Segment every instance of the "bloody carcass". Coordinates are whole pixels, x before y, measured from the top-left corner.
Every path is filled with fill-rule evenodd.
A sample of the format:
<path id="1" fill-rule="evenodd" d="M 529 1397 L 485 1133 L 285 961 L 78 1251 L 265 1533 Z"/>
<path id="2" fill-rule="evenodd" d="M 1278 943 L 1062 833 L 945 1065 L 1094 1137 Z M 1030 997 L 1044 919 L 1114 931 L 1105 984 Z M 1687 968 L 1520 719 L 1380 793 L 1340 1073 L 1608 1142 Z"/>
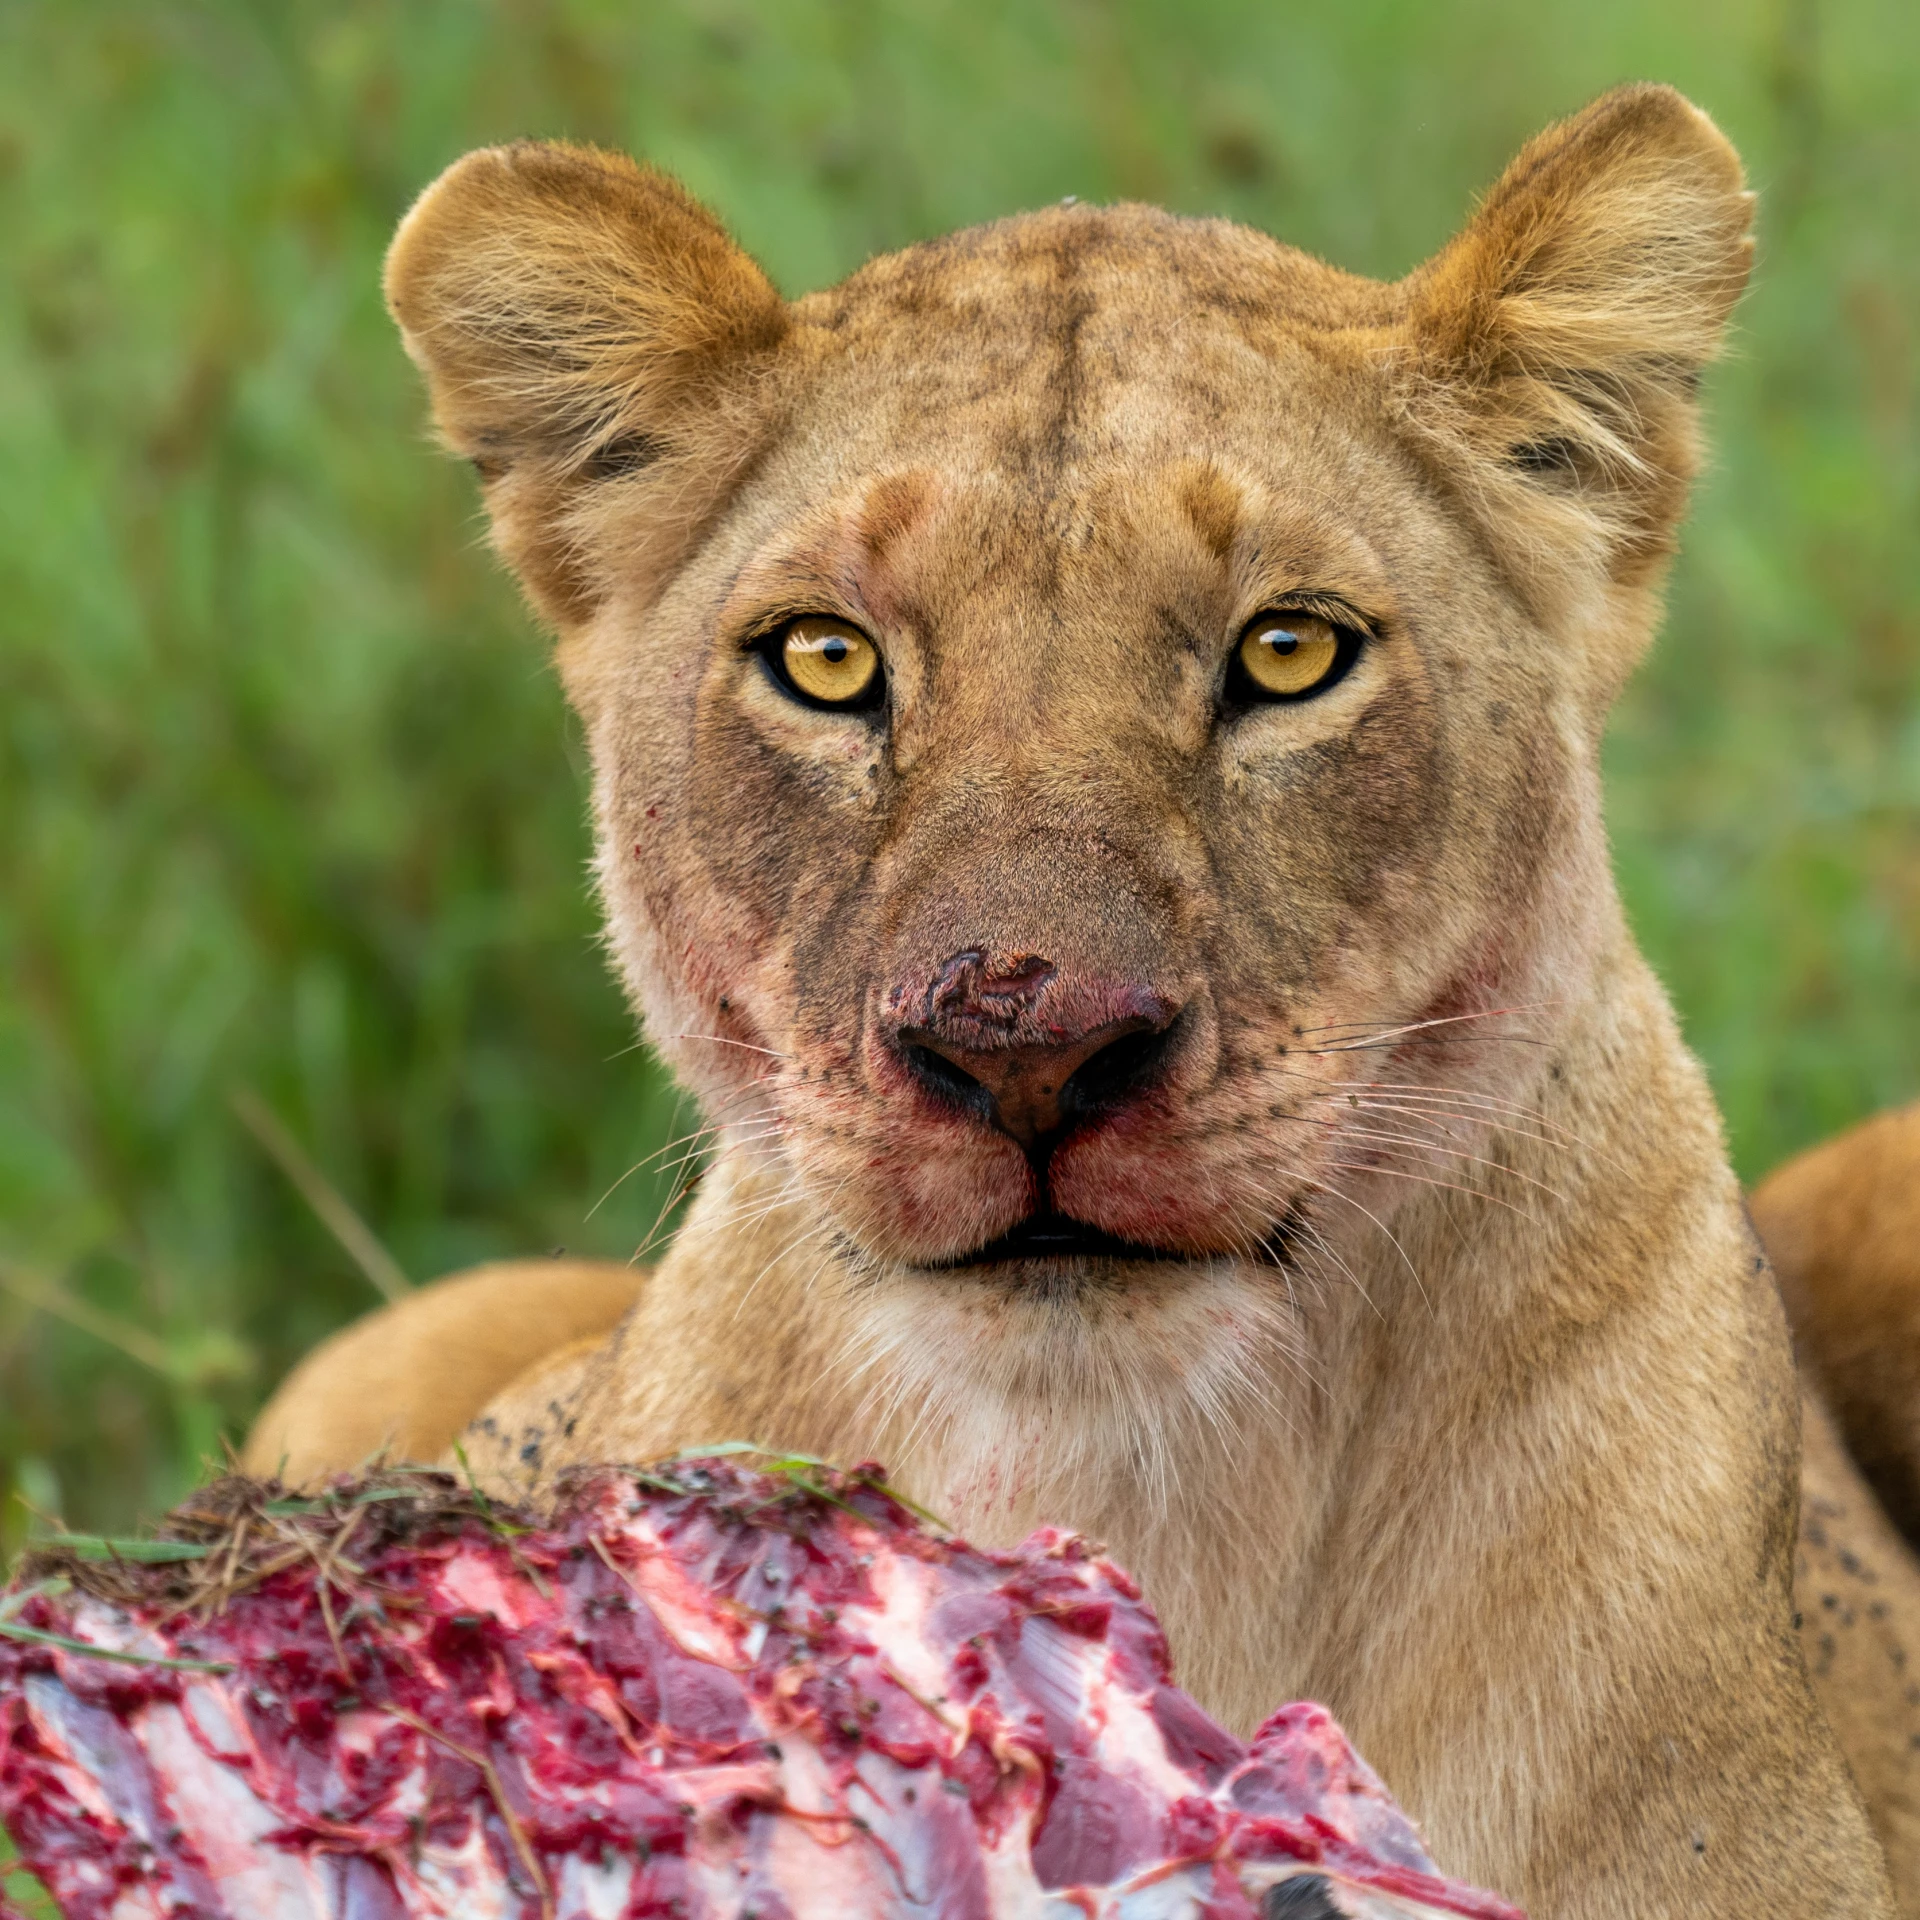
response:
<path id="1" fill-rule="evenodd" d="M 1286 1706 L 1243 1745 L 1173 1686 L 1162 1632 L 1129 1577 L 1075 1536 L 1043 1529 L 1011 1553 L 974 1550 L 908 1510 L 873 1470 L 721 1455 L 579 1477 L 541 1520 L 503 1510 L 447 1475 L 388 1473 L 305 1500 L 237 1478 L 203 1490 L 149 1543 L 65 1541 L 32 1559 L 0 1611 L 0 1816 L 70 1920 L 390 1920 L 427 1915 L 476 1920 L 940 1916 L 942 1920 L 1231 1920 L 1444 1915 L 1519 1920 L 1512 1907 L 1439 1877 L 1409 1825 L 1321 1707 Z"/>

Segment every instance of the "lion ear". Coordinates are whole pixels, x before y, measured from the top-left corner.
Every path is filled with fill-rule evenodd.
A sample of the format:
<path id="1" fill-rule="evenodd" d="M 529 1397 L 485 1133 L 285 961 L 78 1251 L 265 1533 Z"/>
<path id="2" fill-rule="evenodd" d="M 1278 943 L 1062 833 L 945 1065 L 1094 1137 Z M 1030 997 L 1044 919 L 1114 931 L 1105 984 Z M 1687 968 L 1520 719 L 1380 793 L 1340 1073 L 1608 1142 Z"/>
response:
<path id="1" fill-rule="evenodd" d="M 1706 115 L 1669 87 L 1620 88 L 1534 139 L 1511 164 L 1461 235 L 1406 282 L 1408 338 L 1395 353 L 1412 415 L 1450 447 L 1455 467 L 1527 554 L 1573 547 L 1615 581 L 1644 580 L 1668 553 L 1696 462 L 1696 388 L 1750 271 L 1752 203 L 1735 150 Z"/>
<path id="2" fill-rule="evenodd" d="M 751 430 L 752 370 L 778 347 L 787 330 L 787 309 L 761 270 L 675 181 L 620 155 L 563 144 L 530 142 L 469 153 L 429 186 L 402 222 L 386 258 L 386 301 L 427 384 L 443 438 L 481 472 L 497 543 L 542 613 L 563 628 L 588 614 L 603 592 L 581 517 L 591 495 L 609 481 L 655 478 L 683 522 L 713 483 L 738 470 Z"/>

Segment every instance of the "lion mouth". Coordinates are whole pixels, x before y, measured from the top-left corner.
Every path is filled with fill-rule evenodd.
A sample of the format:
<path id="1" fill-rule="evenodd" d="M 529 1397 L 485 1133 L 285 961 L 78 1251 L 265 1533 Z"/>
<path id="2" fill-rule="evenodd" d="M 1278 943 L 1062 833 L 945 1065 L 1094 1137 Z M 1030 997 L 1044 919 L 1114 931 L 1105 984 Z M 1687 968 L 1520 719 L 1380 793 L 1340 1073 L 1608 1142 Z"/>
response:
<path id="1" fill-rule="evenodd" d="M 971 1250 L 944 1259 L 925 1263 L 929 1270 L 944 1271 L 1037 1262 L 1058 1263 L 1065 1260 L 1098 1259 L 1129 1263 L 1186 1261 L 1208 1257 L 1129 1240 L 1055 1211 L 1036 1213 L 993 1240 Z"/>
<path id="2" fill-rule="evenodd" d="M 1302 1204 L 1296 1200 L 1281 1219 L 1256 1242 L 1233 1249 L 1178 1249 L 1128 1239 L 1053 1210 L 1037 1212 L 996 1238 L 970 1250 L 940 1259 L 917 1262 L 923 1272 L 955 1272 L 1040 1264 L 1056 1268 L 1074 1261 L 1100 1261 L 1115 1264 L 1173 1264 L 1200 1265 L 1223 1259 L 1238 1259 L 1262 1266 L 1286 1268 L 1293 1264 L 1295 1239 L 1302 1216 Z"/>

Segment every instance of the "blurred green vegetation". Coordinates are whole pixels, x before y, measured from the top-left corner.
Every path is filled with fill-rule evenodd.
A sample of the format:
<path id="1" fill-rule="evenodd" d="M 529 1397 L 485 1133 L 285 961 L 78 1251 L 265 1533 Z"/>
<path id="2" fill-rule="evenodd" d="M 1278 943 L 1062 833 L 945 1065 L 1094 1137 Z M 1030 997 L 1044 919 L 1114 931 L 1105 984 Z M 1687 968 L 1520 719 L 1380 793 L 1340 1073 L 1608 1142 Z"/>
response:
<path id="1" fill-rule="evenodd" d="M 1397 275 L 1436 246 L 1528 133 L 1621 78 L 1670 78 L 1711 108 L 1742 146 L 1762 195 L 1760 275 L 1710 399 L 1717 456 L 1689 533 L 1666 639 L 1625 702 L 1611 741 L 1612 821 L 1630 907 L 1720 1088 L 1743 1173 L 1920 1086 L 1920 452 L 1920 14 L 1908 0 L 1616 0 L 1610 5 L 1271 0 L 491 0 L 3 0 L 0 49 L 0 1547 L 19 1538 L 28 1501 L 109 1527 L 171 1503 L 299 1351 L 378 1297 L 235 1112 L 254 1094 L 416 1278 L 486 1256 L 563 1247 L 624 1256 L 648 1233 L 667 1190 L 654 1172 L 613 1183 L 675 1130 L 675 1100 L 642 1052 L 600 958 L 586 885 L 583 757 L 529 624 L 481 545 L 469 477 L 428 450 L 420 397 L 376 297 L 380 250 L 411 193 L 467 146 L 526 132 L 629 146 L 682 173 L 793 291 L 837 278 L 878 248 L 1071 193 L 1230 213 L 1366 272 Z"/>

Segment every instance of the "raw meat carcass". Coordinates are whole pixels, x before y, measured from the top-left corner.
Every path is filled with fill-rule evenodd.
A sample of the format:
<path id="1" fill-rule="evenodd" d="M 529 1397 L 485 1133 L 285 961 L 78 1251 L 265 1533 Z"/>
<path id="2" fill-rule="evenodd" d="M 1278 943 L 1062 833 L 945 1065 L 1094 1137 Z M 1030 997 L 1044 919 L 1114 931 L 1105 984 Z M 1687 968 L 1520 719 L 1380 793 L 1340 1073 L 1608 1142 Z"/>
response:
<path id="1" fill-rule="evenodd" d="M 204 1490 L 150 1543 L 71 1540 L 32 1559 L 0 1611 L 0 1817 L 71 1920 L 546 1919 L 825 1920 L 840 1916 L 939 1916 L 941 1920 L 1252 1920 L 1252 1916 L 1518 1916 L 1512 1907 L 1439 1877 L 1412 1829 L 1321 1707 L 1286 1706 L 1243 1745 L 1172 1685 L 1164 1637 L 1129 1577 L 1073 1535 L 1043 1529 L 1012 1553 L 976 1551 L 915 1516 L 869 1467 L 848 1472 L 740 1452 L 580 1476 L 537 1524 L 441 1474 L 387 1473 L 307 1501 L 236 1478 Z"/>

